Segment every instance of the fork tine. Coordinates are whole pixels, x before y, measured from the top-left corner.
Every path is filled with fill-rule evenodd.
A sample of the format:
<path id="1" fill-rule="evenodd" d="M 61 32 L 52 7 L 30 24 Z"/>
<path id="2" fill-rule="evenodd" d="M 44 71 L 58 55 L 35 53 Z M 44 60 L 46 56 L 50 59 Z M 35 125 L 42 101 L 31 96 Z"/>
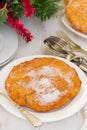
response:
<path id="1" fill-rule="evenodd" d="M 73 42 L 68 36 L 68 35 L 61 31 L 60 30 L 59 35 L 62 39 L 64 39 L 68 42 L 69 42 L 72 47 L 76 47 L 76 46 L 80 47 L 80 46 Z"/>
<path id="2" fill-rule="evenodd" d="M 73 41 L 71 41 L 73 40 L 69 38 L 64 32 L 60 31 L 59 33 L 59 37 L 63 39 L 68 43 L 70 43 L 68 45 L 70 46 L 72 51 L 76 51 L 84 54 L 87 55 L 87 51 L 85 51 L 85 50 L 80 47 L 82 46 L 80 46 Z"/>
<path id="3" fill-rule="evenodd" d="M 60 40 L 60 42 L 57 42 L 57 46 L 58 45 L 63 48 L 67 45 L 66 44 L 64 41 Z"/>
<path id="4" fill-rule="evenodd" d="M 63 46 L 64 47 L 68 45 L 66 41 L 61 40 L 61 42 L 60 42 Z"/>
<path id="5" fill-rule="evenodd" d="M 48 47 L 52 50 L 58 52 L 56 53 L 61 53 L 66 54 L 70 52 L 70 51 L 67 50 L 67 51 L 64 49 L 63 48 L 64 45 L 62 44 L 65 44 L 60 41 L 62 40 L 58 41 L 60 42 L 54 41 L 54 37 L 52 37 L 51 41 L 49 37 L 48 41 L 44 40 L 44 42 L 47 46 Z M 52 40 L 53 40 L 53 41 L 52 42 Z M 54 42 L 54 43 L 53 44 L 53 42 Z M 57 43 L 56 44 L 56 42 L 57 42 Z"/>
<path id="6" fill-rule="evenodd" d="M 44 40 L 44 43 L 46 43 L 50 45 L 54 50 L 58 50 L 60 48 L 64 48 L 70 50 L 70 48 L 71 48 L 67 42 L 59 37 L 53 36 L 51 36 Z"/>
<path id="7" fill-rule="evenodd" d="M 65 42 L 62 38 L 61 40 L 60 37 L 51 36 L 53 37 L 49 38 L 49 41 L 54 43 L 58 45 L 59 47 L 63 47 L 63 48 L 67 45 L 66 40 Z"/>
<path id="8" fill-rule="evenodd" d="M 58 51 L 60 47 L 59 47 L 53 39 L 52 37 L 51 40 L 49 36 L 49 39 L 45 40 L 44 39 L 44 43 L 52 49 L 56 51 Z"/>
<path id="9" fill-rule="evenodd" d="M 65 39 L 70 42 L 71 42 L 71 39 L 62 31 L 61 30 L 58 34 L 61 38 Z"/>
<path id="10" fill-rule="evenodd" d="M 50 44 L 51 47 L 57 50 L 57 48 L 60 49 L 58 48 L 63 46 L 62 45 L 57 43 L 60 43 L 60 38 L 58 38 L 54 36 L 51 36 L 49 37 L 43 42 L 46 43 Z"/>
<path id="11" fill-rule="evenodd" d="M 61 39 L 58 41 L 56 40 L 58 39 L 54 39 L 55 43 L 56 44 L 60 47 L 61 47 L 66 50 L 66 49 L 68 50 L 72 49 L 71 48 L 67 42 L 65 40 Z"/>
<path id="12" fill-rule="evenodd" d="M 61 39 L 58 38 L 57 37 L 53 37 L 50 39 L 50 42 L 54 42 L 55 44 L 58 45 L 59 47 L 63 47 L 63 44 L 61 43 Z M 61 43 L 61 44 L 60 44 Z"/>
<path id="13" fill-rule="evenodd" d="M 76 44 L 72 43 L 74 41 L 71 41 L 71 40 L 66 34 L 61 31 L 58 33 L 58 35 L 59 37 L 66 42 L 67 46 L 68 44 L 71 49 L 77 46 L 79 45 L 74 45 Z"/>

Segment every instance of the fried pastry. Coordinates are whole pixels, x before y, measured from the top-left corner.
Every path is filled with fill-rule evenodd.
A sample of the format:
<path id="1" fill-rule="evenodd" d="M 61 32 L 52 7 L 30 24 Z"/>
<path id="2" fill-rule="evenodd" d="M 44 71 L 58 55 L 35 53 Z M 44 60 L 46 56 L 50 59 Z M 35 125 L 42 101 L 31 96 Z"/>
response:
<path id="1" fill-rule="evenodd" d="M 73 28 L 79 31 L 87 34 L 87 0 L 71 0 L 67 6 L 66 7 L 65 13 L 68 20 Z"/>
<path id="2" fill-rule="evenodd" d="M 59 108 L 65 104 L 73 98 L 79 93 L 81 86 L 81 82 L 79 77 L 75 69 L 69 66 L 68 64 L 61 60 L 51 57 L 43 57 L 41 58 L 35 58 L 29 61 L 26 61 L 15 66 L 13 68 L 10 72 L 7 78 L 5 83 L 5 87 L 8 92 L 9 96 L 18 104 L 22 106 L 28 107 L 36 111 L 40 112 L 44 112 L 55 109 Z"/>

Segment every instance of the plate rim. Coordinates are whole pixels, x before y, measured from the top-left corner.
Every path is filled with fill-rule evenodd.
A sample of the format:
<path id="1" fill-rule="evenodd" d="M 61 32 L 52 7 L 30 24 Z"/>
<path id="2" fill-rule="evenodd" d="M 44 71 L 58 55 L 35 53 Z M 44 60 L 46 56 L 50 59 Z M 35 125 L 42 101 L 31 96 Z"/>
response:
<path id="1" fill-rule="evenodd" d="M 87 39 L 87 35 L 78 31 L 79 30 L 75 30 L 70 24 L 65 14 L 64 14 L 61 19 L 62 23 L 72 32 L 83 38 Z"/>
<path id="2" fill-rule="evenodd" d="M 1 59 L 1 61 L 0 61 L 0 68 L 2 65 L 5 65 L 5 61 L 7 63 L 10 61 L 10 59 L 12 59 L 14 57 L 18 49 L 18 38 L 17 38 L 17 35 L 16 32 L 9 26 L 8 25 L 1 25 L 0 28 L 2 30 L 2 32 L 0 32 L 1 39 L 3 40 L 3 37 L 5 39 L 6 43 L 4 44 L 4 41 L 0 42 L 3 43 L 3 46 L 1 51 L 1 57 L 3 57 L 3 54 L 6 53 L 6 48 L 8 46 L 7 43 L 9 43 L 10 42 L 9 46 L 11 44 L 12 41 L 15 41 L 12 43 L 12 46 L 11 46 L 12 48 L 10 49 L 10 54 L 8 55 L 8 57 L 5 56 L 4 59 Z M 9 32 L 11 32 L 12 35 L 12 38 L 14 37 L 15 38 L 10 41 L 10 38 L 11 36 L 8 38 L 9 39 L 9 42 L 6 41 L 6 39 L 5 39 L 6 37 L 5 36 L 6 36 L 6 34 L 8 34 Z M 7 30 L 7 31 L 4 31 Z M 5 28 L 3 29 L 3 28 Z M 8 32 L 8 31 L 10 31 Z M 6 32 L 4 33 L 4 32 Z M 7 46 L 6 45 L 7 45 Z M 9 47 L 10 48 L 10 47 Z M 5 50 L 4 50 L 5 49 Z M 4 52 L 3 51 L 4 51 Z M 6 54 L 5 54 L 6 55 Z M 13 55 L 14 55 L 14 56 Z"/>
<path id="3" fill-rule="evenodd" d="M 50 115 L 48 118 L 47 116 L 49 112 L 46 112 L 44 116 L 44 113 L 32 112 L 31 110 L 31 114 L 32 113 L 38 117 L 44 122 L 49 122 L 61 120 L 71 116 L 81 109 L 85 104 L 87 100 L 86 96 L 87 94 L 87 93 L 85 90 L 84 95 L 81 95 L 86 98 L 80 102 L 80 104 L 79 108 L 75 106 L 77 106 L 77 102 L 74 106 L 73 113 L 72 110 L 68 108 L 68 112 L 66 107 L 65 109 L 67 114 L 63 115 L 62 113 L 62 115 L 60 119 L 57 115 L 56 117 L 56 112 L 50 113 L 51 117 L 55 116 L 54 117 L 56 118 L 50 118 Z M 79 68 L 77 67 L 79 66 L 77 66 L 71 62 L 66 60 L 66 59 L 60 57 L 48 55 L 31 55 L 33 56 L 28 56 L 17 59 L 11 62 L 4 67 L 3 68 L 1 71 L 1 74 L 3 74 L 5 70 L 6 72 L 8 67 L 9 68 L 10 67 L 9 73 L 10 71 L 13 66 L 18 64 L 22 62 L 27 60 L 31 60 L 31 59 L 39 57 L 39 58 L 42 57 L 51 57 L 59 59 L 64 61 L 70 65 L 70 66 L 75 67 L 76 71 L 79 70 L 84 78 L 85 78 L 86 82 L 85 80 L 85 85 L 87 82 L 87 78 L 83 71 Z M 4 106 L 2 102 L 1 103 L 2 107 L 6 110 L 13 115 L 22 119 L 26 119 L 19 113 L 19 116 L 16 112 L 16 114 L 9 110 L 5 108 L 5 104 Z M 60 111 L 60 116 L 62 112 L 63 113 L 64 113 L 64 108 L 61 113 Z M 85 88 L 86 89 L 87 91 L 87 88 Z M 1 85 L 1 81 L 0 83 Z M 43 118 L 42 116 L 43 114 Z"/>
<path id="4" fill-rule="evenodd" d="M 15 57 L 18 49 L 17 47 L 17 50 L 14 52 L 12 56 L 11 56 L 6 60 L 2 63 L 1 62 L 0 67 L 2 67 L 8 63 Z"/>

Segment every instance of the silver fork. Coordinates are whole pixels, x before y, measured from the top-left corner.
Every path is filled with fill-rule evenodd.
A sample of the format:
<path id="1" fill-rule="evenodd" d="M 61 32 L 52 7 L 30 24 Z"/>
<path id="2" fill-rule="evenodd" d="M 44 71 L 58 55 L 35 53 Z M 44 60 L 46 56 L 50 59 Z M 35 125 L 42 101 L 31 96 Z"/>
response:
<path id="1" fill-rule="evenodd" d="M 86 55 L 87 55 L 87 51 L 85 51 L 85 50 L 81 48 L 82 47 L 78 45 L 70 38 L 69 37 L 69 36 L 62 31 L 61 30 L 58 34 L 59 37 L 65 41 L 67 41 L 65 42 L 69 45 L 67 46 L 70 46 L 71 51 L 75 51 L 80 52 Z"/>
<path id="2" fill-rule="evenodd" d="M 51 37 L 53 39 L 51 40 L 50 37 L 46 39 L 45 38 L 44 42 L 46 46 L 52 53 L 52 56 L 54 54 L 55 55 L 66 59 L 74 63 L 78 66 L 79 66 L 80 70 L 81 68 L 86 74 L 87 72 L 87 59 L 84 58 L 75 54 L 70 52 L 70 51 L 67 50 L 67 51 L 63 49 L 63 46 L 60 46 L 56 45 L 56 42 L 52 41 L 53 40 L 54 36 Z"/>
<path id="3" fill-rule="evenodd" d="M 25 118 L 25 119 L 35 127 L 38 127 L 42 125 L 42 121 L 37 117 L 27 110 L 24 109 L 13 101 L 13 100 L 0 90 L 0 95 L 2 96 L 12 103 L 15 108 L 16 106 L 16 108 Z"/>
<path id="4" fill-rule="evenodd" d="M 65 40 L 63 36 L 58 35 L 60 36 L 59 37 L 55 36 L 51 36 L 44 40 L 44 42 L 50 42 L 51 46 L 55 48 L 55 50 L 58 50 L 56 49 L 60 47 L 63 48 L 65 50 L 72 52 L 81 52 L 85 54 L 86 56 L 87 54 L 87 52 L 85 50 L 81 49 L 81 47 L 80 46 L 73 43 L 68 42 L 70 41 Z M 60 34 L 62 35 L 64 33 Z"/>
<path id="5" fill-rule="evenodd" d="M 59 37 L 53 36 L 51 36 L 44 40 L 44 43 L 46 43 L 50 45 L 54 50 L 58 51 L 59 49 L 60 48 L 66 51 L 68 51 L 72 52 L 71 48 L 66 41 L 62 39 Z"/>
<path id="6" fill-rule="evenodd" d="M 54 41 L 50 41 L 51 39 L 49 37 L 47 41 L 47 39 L 45 40 L 44 41 L 44 42 L 46 46 L 52 53 L 53 54 L 63 58 L 67 58 L 65 59 L 72 60 L 74 58 L 75 54 L 71 53 L 72 52 L 67 51 L 59 46 L 57 45 L 56 44 Z M 54 36 L 53 35 L 53 37 L 54 37 Z"/>

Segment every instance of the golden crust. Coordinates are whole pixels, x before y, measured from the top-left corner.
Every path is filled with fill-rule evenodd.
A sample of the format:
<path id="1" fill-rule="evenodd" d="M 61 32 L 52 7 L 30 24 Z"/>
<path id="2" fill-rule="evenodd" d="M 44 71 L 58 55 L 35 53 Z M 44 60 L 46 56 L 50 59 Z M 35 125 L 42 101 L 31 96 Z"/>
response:
<path id="1" fill-rule="evenodd" d="M 73 28 L 81 32 L 86 33 L 87 33 L 87 0 L 71 0 L 67 6 L 65 12 L 66 16 L 68 20 L 71 24 Z"/>
<path id="2" fill-rule="evenodd" d="M 13 67 L 7 78 L 5 83 L 5 87 L 8 92 L 8 93 L 13 100 L 17 103 L 22 106 L 25 106 L 31 108 L 36 111 L 43 112 L 48 111 L 53 109 L 58 108 L 64 105 L 65 104 L 78 94 L 79 91 L 81 86 L 81 82 L 77 73 L 74 68 L 70 67 L 69 65 L 62 61 L 57 59 L 48 57 L 49 58 L 43 57 L 45 58 L 36 58 L 29 61 L 24 62 L 19 64 L 19 65 Z"/>

